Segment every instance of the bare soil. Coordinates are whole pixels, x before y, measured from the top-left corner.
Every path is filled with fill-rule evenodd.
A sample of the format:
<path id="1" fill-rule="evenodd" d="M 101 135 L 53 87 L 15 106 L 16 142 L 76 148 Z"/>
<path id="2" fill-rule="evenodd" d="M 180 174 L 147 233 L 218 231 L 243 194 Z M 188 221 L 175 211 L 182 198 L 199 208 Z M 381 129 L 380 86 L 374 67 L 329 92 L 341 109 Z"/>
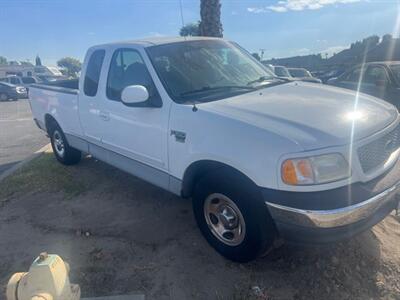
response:
<path id="1" fill-rule="evenodd" d="M 80 284 L 84 297 L 136 293 L 144 293 L 147 299 L 378 299 L 400 299 L 400 218 L 392 215 L 370 230 L 349 241 L 322 247 L 305 247 L 284 245 L 267 256 L 247 264 L 237 264 L 224 259 L 205 242 L 196 226 L 191 209 L 191 203 L 95 160 L 87 157 L 79 165 L 67 168 L 58 164 L 49 152 L 0 184 L 0 286 L 3 291 L 10 276 L 16 271 L 27 271 L 33 259 L 41 252 L 57 253 L 71 264 L 71 281 Z"/>

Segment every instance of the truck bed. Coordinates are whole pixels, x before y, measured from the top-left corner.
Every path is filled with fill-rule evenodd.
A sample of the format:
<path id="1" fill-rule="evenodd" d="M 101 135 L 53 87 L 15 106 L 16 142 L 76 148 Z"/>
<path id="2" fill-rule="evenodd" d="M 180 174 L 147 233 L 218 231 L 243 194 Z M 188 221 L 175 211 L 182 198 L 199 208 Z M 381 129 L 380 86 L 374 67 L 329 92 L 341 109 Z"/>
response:
<path id="1" fill-rule="evenodd" d="M 40 84 L 35 84 L 30 87 L 29 94 L 29 99 L 33 115 L 35 121 L 41 129 L 46 130 L 46 115 L 50 115 L 49 112 L 55 118 L 65 133 L 72 133 L 79 136 L 82 134 L 80 124 L 78 109 L 78 80 L 64 80 L 52 83 Z"/>
<path id="2" fill-rule="evenodd" d="M 69 90 L 73 90 L 76 94 L 79 88 L 79 79 L 72 79 L 70 80 L 62 80 L 51 82 L 46 82 L 30 85 L 33 87 L 51 90 L 55 90 L 57 91 L 70 93 L 73 92 Z"/>

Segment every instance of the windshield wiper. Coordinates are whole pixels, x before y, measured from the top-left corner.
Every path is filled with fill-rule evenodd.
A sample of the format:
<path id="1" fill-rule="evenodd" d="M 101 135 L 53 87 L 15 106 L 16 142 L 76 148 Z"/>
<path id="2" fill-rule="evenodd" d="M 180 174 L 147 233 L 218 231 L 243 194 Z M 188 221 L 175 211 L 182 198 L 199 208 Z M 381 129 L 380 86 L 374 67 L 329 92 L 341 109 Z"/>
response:
<path id="1" fill-rule="evenodd" d="M 281 78 L 270 76 L 263 76 L 259 77 L 259 78 L 248 82 L 247 85 L 249 86 L 255 83 L 261 83 L 265 81 L 271 81 L 282 80 Z"/>
<path id="2" fill-rule="evenodd" d="M 233 86 L 218 86 L 214 87 L 206 86 L 196 90 L 193 90 L 181 93 L 180 96 L 182 97 L 194 94 L 201 93 L 217 91 L 222 90 L 222 91 L 227 90 L 237 89 L 248 90 L 256 90 L 256 88 L 249 86 L 237 86 L 231 85 Z"/>

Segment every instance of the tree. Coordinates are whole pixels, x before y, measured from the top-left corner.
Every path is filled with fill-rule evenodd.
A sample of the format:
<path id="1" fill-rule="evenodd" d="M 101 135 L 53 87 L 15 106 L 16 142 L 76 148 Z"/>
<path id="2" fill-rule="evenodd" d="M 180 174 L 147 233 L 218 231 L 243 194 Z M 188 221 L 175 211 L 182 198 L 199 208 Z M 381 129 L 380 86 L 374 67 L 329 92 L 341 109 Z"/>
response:
<path id="1" fill-rule="evenodd" d="M 184 26 L 180 29 L 180 36 L 198 36 L 200 35 L 199 28 L 199 23 L 201 22 L 196 22 L 198 23 L 191 23 Z"/>
<path id="2" fill-rule="evenodd" d="M 366 47 L 368 47 L 370 48 L 379 44 L 380 39 L 379 36 L 375 35 L 372 35 L 362 40 L 362 44 Z"/>
<path id="3" fill-rule="evenodd" d="M 57 62 L 57 64 L 58 66 L 66 69 L 67 75 L 71 77 L 77 77 L 77 73 L 81 70 L 81 62 L 77 59 L 70 57 L 66 57 L 61 59 Z"/>
<path id="4" fill-rule="evenodd" d="M 223 33 L 222 25 L 220 20 L 221 14 L 221 7 L 220 0 L 201 0 L 200 5 L 200 12 L 201 20 L 199 26 L 200 36 L 223 37 L 222 31 Z"/>
<path id="5" fill-rule="evenodd" d="M 251 54 L 253 55 L 252 56 L 258 60 L 259 61 L 261 61 L 261 58 L 259 54 L 255 52 Z"/>
<path id="6" fill-rule="evenodd" d="M 0 65 L 7 65 L 8 63 L 6 58 L 2 56 L 0 56 Z"/>
<path id="7" fill-rule="evenodd" d="M 42 66 L 41 60 L 39 56 L 37 55 L 35 59 L 35 62 L 36 66 Z"/>
<path id="8" fill-rule="evenodd" d="M 390 34 L 385 34 L 382 38 L 382 43 L 389 42 L 393 39 L 393 36 Z"/>

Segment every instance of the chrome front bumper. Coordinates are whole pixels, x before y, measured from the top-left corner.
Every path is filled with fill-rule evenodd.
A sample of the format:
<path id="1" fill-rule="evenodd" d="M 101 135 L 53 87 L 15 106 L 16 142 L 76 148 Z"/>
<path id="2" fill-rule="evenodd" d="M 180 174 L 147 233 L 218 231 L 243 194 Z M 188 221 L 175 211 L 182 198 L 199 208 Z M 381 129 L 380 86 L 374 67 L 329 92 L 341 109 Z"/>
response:
<path id="1" fill-rule="evenodd" d="M 333 228 L 353 224 L 359 221 L 366 219 L 371 216 L 382 207 L 392 201 L 397 201 L 397 208 L 400 205 L 399 200 L 395 197 L 400 188 L 400 182 L 380 193 L 362 202 L 342 208 L 329 210 L 307 210 L 294 208 L 269 202 L 265 202 L 273 219 L 282 223 L 294 225 L 311 228 Z"/>

